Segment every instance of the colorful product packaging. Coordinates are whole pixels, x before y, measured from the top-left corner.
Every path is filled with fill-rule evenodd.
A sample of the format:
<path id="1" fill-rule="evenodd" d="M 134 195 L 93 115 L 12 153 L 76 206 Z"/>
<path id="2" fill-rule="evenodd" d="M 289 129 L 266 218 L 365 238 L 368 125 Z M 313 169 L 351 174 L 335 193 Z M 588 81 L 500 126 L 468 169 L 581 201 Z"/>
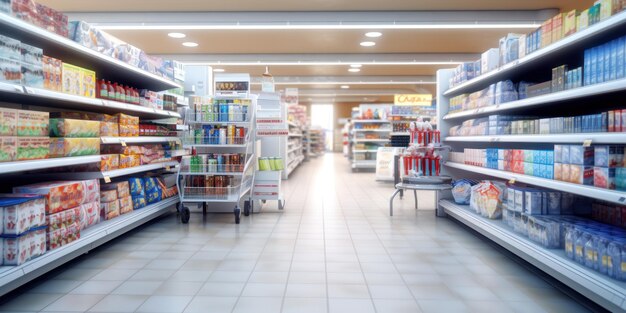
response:
<path id="1" fill-rule="evenodd" d="M 66 210 L 56 213 L 47 215 L 46 220 L 48 228 L 48 231 L 52 231 L 63 228 L 69 227 L 73 224 L 79 222 L 81 214 L 80 207 L 77 207 L 72 209 Z"/>
<path id="2" fill-rule="evenodd" d="M 47 112 L 28 111 L 24 110 L 18 110 L 17 131 L 17 136 L 24 136 L 33 137 L 48 136 L 49 130 L 49 113 Z"/>
<path id="3" fill-rule="evenodd" d="M 127 196 L 119 199 L 120 207 L 120 214 L 124 214 L 129 213 L 133 211 L 133 203 L 132 198 L 131 196 Z"/>
<path id="4" fill-rule="evenodd" d="M 115 190 L 117 193 L 117 199 L 119 199 L 130 196 L 129 185 L 128 181 L 123 181 L 121 182 L 112 183 L 104 185 L 103 185 L 101 189 L 104 190 Z"/>
<path id="5" fill-rule="evenodd" d="M 68 226 L 64 227 L 54 230 L 46 232 L 46 241 L 48 250 L 53 250 L 66 245 L 80 239 L 80 222 L 78 221 Z"/>
<path id="6" fill-rule="evenodd" d="M 17 136 L 18 114 L 18 110 L 4 108 L 0 108 L 0 136 Z"/>
<path id="7" fill-rule="evenodd" d="M 49 157 L 50 147 L 50 137 L 16 137 L 16 156 L 15 160 L 21 161 L 26 160 L 44 159 Z"/>
<path id="8" fill-rule="evenodd" d="M 119 168 L 121 169 L 134 167 L 142 165 L 141 164 L 141 156 L 139 155 L 130 155 L 120 154 L 119 157 Z"/>
<path id="9" fill-rule="evenodd" d="M 100 204 L 101 208 L 100 214 L 101 218 L 105 220 L 109 220 L 119 216 L 120 214 L 120 201 L 116 199 L 116 200 L 108 202 L 104 202 Z"/>
<path id="10" fill-rule="evenodd" d="M 17 187 L 12 188 L 14 193 L 38 194 L 44 196 L 46 200 L 46 213 L 51 214 L 77 207 L 84 203 L 93 202 L 99 200 L 100 192 L 99 180 L 94 180 L 72 181 L 61 181 L 41 183 Z"/>
<path id="11" fill-rule="evenodd" d="M 139 124 L 139 118 L 134 116 L 127 115 L 122 113 L 119 113 L 114 116 L 117 118 L 117 123 L 121 125 L 134 125 L 138 126 Z"/>
<path id="12" fill-rule="evenodd" d="M 615 190 L 616 188 L 616 168 L 600 167 L 594 167 L 594 177 L 593 179 L 595 187 L 608 189 Z"/>
<path id="13" fill-rule="evenodd" d="M 83 230 L 99 223 L 100 221 L 100 202 L 98 198 L 98 201 L 88 203 L 80 205 L 80 224 L 81 230 Z"/>
<path id="14" fill-rule="evenodd" d="M 147 202 L 145 196 L 141 196 L 141 195 L 139 196 L 132 196 L 133 210 L 137 210 L 143 208 L 147 205 Z"/>
<path id="15" fill-rule="evenodd" d="M 63 91 L 63 84 L 62 80 L 63 64 L 60 60 L 46 56 L 43 56 L 42 62 L 43 66 L 43 75 L 44 79 L 43 84 L 43 88 L 54 91 Z"/>
<path id="16" fill-rule="evenodd" d="M 119 165 L 120 160 L 119 155 L 115 154 L 110 154 L 112 155 L 102 155 L 101 158 L 100 171 L 108 171 L 115 170 L 119 169 Z"/>
<path id="17" fill-rule="evenodd" d="M 50 157 L 70 157 L 77 156 L 96 155 L 100 153 L 100 138 L 50 138 Z"/>
<path id="18" fill-rule="evenodd" d="M 16 266 L 21 265 L 30 260 L 42 255 L 46 252 L 46 235 L 45 226 L 44 226 L 20 235 L 16 237 L 4 238 L 0 239 L 3 250 L 3 258 L 2 263 L 6 266 Z"/>
<path id="19" fill-rule="evenodd" d="M 45 199 L 39 195 L 17 194 L 2 194 L 0 197 L 0 219 L 2 222 L 1 234 L 8 235 L 19 235 L 38 227 L 45 226 Z"/>
<path id="20" fill-rule="evenodd" d="M 137 125 L 125 125 L 119 124 L 119 131 L 118 135 L 121 137 L 135 137 L 139 136 L 139 126 Z"/>
<path id="21" fill-rule="evenodd" d="M 113 189 L 109 190 L 101 190 L 100 195 L 100 199 L 101 203 L 110 202 L 118 199 L 117 196 L 117 190 Z"/>
<path id="22" fill-rule="evenodd" d="M 14 161 L 17 157 L 17 137 L 0 137 L 0 162 L 5 162 Z"/>
<path id="23" fill-rule="evenodd" d="M 111 137 L 119 137 L 119 127 L 117 123 L 115 122 L 100 122 L 100 135 L 104 137 L 106 136 Z"/>
<path id="24" fill-rule="evenodd" d="M 101 122 L 97 121 L 81 120 L 74 119 L 54 118 L 50 118 L 50 136 L 53 137 L 84 138 L 95 137 L 100 137 L 100 130 Z"/>

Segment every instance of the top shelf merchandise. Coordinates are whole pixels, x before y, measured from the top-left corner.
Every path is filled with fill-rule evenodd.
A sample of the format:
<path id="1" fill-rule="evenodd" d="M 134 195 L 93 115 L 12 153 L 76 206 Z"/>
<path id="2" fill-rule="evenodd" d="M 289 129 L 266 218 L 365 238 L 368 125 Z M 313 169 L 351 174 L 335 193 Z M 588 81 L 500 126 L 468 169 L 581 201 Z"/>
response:
<path id="1" fill-rule="evenodd" d="M 445 96 L 449 97 L 477 91 L 504 79 L 526 79 L 534 77 L 538 68 L 557 68 L 565 62 L 576 60 L 571 58 L 563 58 L 575 52 L 590 48 L 619 37 L 623 34 L 626 27 L 626 15 L 619 1 L 604 0 L 598 1 L 590 8 L 579 14 L 575 11 L 559 14 L 543 23 L 541 27 L 529 34 L 512 34 L 500 40 L 499 48 L 489 50 L 482 55 L 481 60 L 470 63 L 465 63 L 458 67 L 449 82 L 450 88 L 444 92 Z"/>
<path id="2" fill-rule="evenodd" d="M 43 49 L 46 54 L 54 58 L 60 59 L 80 67 L 88 68 L 113 81 L 117 81 L 126 85 L 134 85 L 139 88 L 159 91 L 175 88 L 180 88 L 180 85 L 174 82 L 174 67 L 173 62 L 150 56 L 137 48 L 107 34 L 84 22 L 74 22 L 68 23 L 67 16 L 30 0 L 2 1 L 0 12 L 0 27 L 2 31 L 1 35 L 16 38 L 23 42 Z M 90 39 L 96 37 L 96 42 Z"/>

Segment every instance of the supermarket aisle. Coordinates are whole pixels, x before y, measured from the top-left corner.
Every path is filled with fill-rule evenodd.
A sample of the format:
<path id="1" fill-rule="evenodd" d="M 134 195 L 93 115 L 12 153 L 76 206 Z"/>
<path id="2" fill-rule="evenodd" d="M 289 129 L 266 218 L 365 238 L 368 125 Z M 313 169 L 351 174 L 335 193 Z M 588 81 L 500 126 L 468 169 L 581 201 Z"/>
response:
<path id="1" fill-rule="evenodd" d="M 0 311 L 61 312 L 79 311 L 100 312 L 325 312 L 504 312 L 584 312 L 583 308 L 458 225 L 446 219 L 437 219 L 432 212 L 415 213 L 411 197 L 398 202 L 395 217 L 388 217 L 388 199 L 392 187 L 374 183 L 373 174 L 351 174 L 347 161 L 340 155 L 328 155 L 304 164 L 285 185 L 287 201 L 286 211 L 282 214 L 272 209 L 242 220 L 242 225 L 234 226 L 232 215 L 211 215 L 203 223 L 200 215 L 193 215 L 189 225 L 182 225 L 171 215 L 99 249 L 21 290 L 22 294 L 10 300 L 5 299 Z"/>

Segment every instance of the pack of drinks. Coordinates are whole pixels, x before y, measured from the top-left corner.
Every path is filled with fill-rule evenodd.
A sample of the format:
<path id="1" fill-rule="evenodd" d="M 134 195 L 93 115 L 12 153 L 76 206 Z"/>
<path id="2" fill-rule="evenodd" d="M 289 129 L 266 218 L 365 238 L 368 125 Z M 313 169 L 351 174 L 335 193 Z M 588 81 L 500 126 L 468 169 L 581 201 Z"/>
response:
<path id="1" fill-rule="evenodd" d="M 217 125 L 202 125 L 202 128 L 194 130 L 195 144 L 227 145 L 239 145 L 244 144 L 246 133 L 246 129 L 243 127 L 237 127 L 234 125 L 221 126 Z"/>
<path id="2" fill-rule="evenodd" d="M 245 156 L 242 154 L 207 154 L 205 155 L 201 155 L 191 156 L 189 160 L 189 171 L 199 173 L 210 172 L 208 173 L 227 172 L 242 172 L 244 169 Z"/>
<path id="3" fill-rule="evenodd" d="M 251 99 L 217 99 L 198 97 L 192 98 L 195 117 L 193 118 L 197 121 L 206 122 L 242 122 L 249 121 L 249 108 L 251 103 Z"/>

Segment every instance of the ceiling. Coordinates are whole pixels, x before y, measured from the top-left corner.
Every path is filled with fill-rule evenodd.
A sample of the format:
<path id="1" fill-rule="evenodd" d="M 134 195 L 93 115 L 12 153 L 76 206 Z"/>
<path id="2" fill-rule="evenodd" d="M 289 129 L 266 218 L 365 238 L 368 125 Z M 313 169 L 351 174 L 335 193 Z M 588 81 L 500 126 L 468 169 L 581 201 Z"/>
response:
<path id="1" fill-rule="evenodd" d="M 187 64 L 200 64 L 222 69 L 229 73 L 242 72 L 257 77 L 264 72 L 266 64 L 272 64 L 269 69 L 278 82 L 292 82 L 288 84 L 277 84 L 277 88 L 299 88 L 302 102 L 391 102 L 395 93 L 435 93 L 434 77 L 439 69 L 452 68 L 461 62 L 479 59 L 483 51 L 498 46 L 498 39 L 509 33 L 527 33 L 556 11 L 545 11 L 551 9 L 565 11 L 589 7 L 594 0 L 530 0 L 518 1 L 486 0 L 312 0 L 304 1 L 282 0 L 224 0 L 214 1 L 180 0 L 86 1 L 64 0 L 37 0 L 43 4 L 70 13 L 70 19 L 82 19 L 104 28 L 107 32 L 152 54 L 179 60 Z M 183 39 L 176 39 L 166 36 L 171 32 L 181 32 L 187 36 Z M 383 36 L 369 39 L 364 33 L 378 30 Z M 358 73 L 348 72 L 352 63 L 363 64 Z M 375 47 L 361 47 L 361 41 L 374 41 Z M 196 42 L 198 47 L 186 47 L 181 44 L 188 41 Z M 473 27 L 489 23 L 490 27 Z M 348 85 L 350 89 L 341 89 L 340 85 Z M 328 83 L 319 84 L 320 79 Z"/>

